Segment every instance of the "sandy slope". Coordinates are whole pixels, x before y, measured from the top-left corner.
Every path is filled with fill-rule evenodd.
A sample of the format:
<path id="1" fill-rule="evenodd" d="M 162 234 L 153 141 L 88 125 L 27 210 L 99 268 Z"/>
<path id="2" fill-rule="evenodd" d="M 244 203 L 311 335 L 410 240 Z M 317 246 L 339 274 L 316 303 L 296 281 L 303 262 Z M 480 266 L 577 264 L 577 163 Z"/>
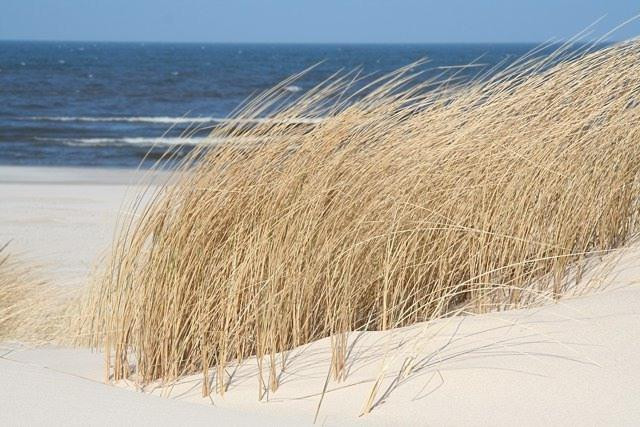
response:
<path id="1" fill-rule="evenodd" d="M 128 184 L 144 182 L 142 173 L 130 170 L 0 166 L 0 245 L 10 241 L 9 250 L 43 266 L 48 280 L 67 286 L 81 286 L 86 283 L 87 277 L 99 256 L 103 254 L 112 239 L 117 216 L 121 211 L 122 202 L 130 199 L 139 192 L 140 187 L 128 189 Z"/>
<path id="2" fill-rule="evenodd" d="M 244 414 L 219 408 L 211 408 L 128 391 L 78 377 L 62 373 L 40 366 L 1 360 L 0 365 L 0 382 L 4 385 L 0 390 L 0 422 L 4 425 L 133 425 L 193 425 L 204 426 L 216 423 L 227 425 L 283 425 L 267 418 Z"/>
<path id="3" fill-rule="evenodd" d="M 598 424 L 631 425 L 640 423 L 640 251 L 637 246 L 609 259 L 612 268 L 592 273 L 591 278 L 608 286 L 605 291 L 590 296 L 571 298 L 539 308 L 478 316 L 453 318 L 382 333 L 355 333 L 351 335 L 347 380 L 342 383 L 329 382 L 319 413 L 318 424 L 335 425 L 363 423 L 394 425 L 589 425 Z M 0 345 L 0 425 L 59 424 L 75 425 L 94 424 L 203 424 L 256 425 L 310 424 L 322 395 L 330 357 L 329 340 L 322 340 L 289 352 L 279 389 L 259 403 L 256 361 L 251 360 L 236 368 L 230 367 L 231 382 L 225 397 L 200 398 L 201 377 L 195 375 L 172 387 L 148 386 L 143 394 L 132 384 L 103 385 L 103 376 L 102 355 L 83 350 L 65 349 L 28 349 L 4 343 Z M 125 190 L 120 172 L 7 168 L 0 168 L 0 201 L 10 208 L 0 210 L 0 239 L 14 238 L 17 247 L 53 262 L 53 275 L 59 282 L 83 284 L 91 262 L 110 242 L 114 218 Z M 361 409 L 376 380 L 381 380 L 371 413 L 359 418 Z M 405 375 L 399 375 L 402 367 L 410 366 Z"/>
<path id="4" fill-rule="evenodd" d="M 319 423 L 329 425 L 362 423 L 406 425 L 605 425 L 630 425 L 640 423 L 640 287 L 634 285 L 537 309 L 446 320 L 383 333 L 361 333 L 352 335 L 348 379 L 343 383 L 330 382 L 320 410 Z M 169 424 L 183 419 L 195 424 L 203 420 L 239 424 L 259 419 L 262 424 L 311 423 L 320 398 L 328 367 L 329 347 L 326 339 L 290 352 L 280 389 L 265 402 L 257 402 L 256 361 L 249 361 L 235 371 L 225 399 L 213 394 L 213 407 L 210 399 L 200 397 L 201 378 L 196 375 L 171 388 L 147 387 L 146 392 L 170 397 L 164 403 L 157 397 L 135 391 L 133 384 L 102 385 L 102 356 L 83 350 L 50 349 L 14 350 L 0 359 L 0 420 L 14 424 L 24 419 L 45 424 L 48 420 L 67 420 L 74 424 L 89 420 L 99 424 L 129 420 Z M 381 365 L 386 365 L 383 381 L 370 414 L 358 418 L 363 403 L 381 371 Z M 398 377 L 400 367 L 410 359 L 414 370 L 405 377 Z M 164 416 L 157 419 L 159 408 Z"/>

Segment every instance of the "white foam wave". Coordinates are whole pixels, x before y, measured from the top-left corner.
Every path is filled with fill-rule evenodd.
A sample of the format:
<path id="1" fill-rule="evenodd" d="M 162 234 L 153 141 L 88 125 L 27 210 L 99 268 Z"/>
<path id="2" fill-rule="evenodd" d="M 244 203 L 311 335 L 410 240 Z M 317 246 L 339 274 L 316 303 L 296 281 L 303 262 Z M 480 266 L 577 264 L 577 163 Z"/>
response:
<path id="1" fill-rule="evenodd" d="M 209 117 L 179 117 L 157 116 L 123 117 L 107 117 L 65 116 L 34 116 L 21 119 L 37 121 L 72 122 L 116 122 L 139 123 L 168 124 L 183 124 L 206 123 L 230 123 L 251 124 L 270 123 L 313 124 L 318 123 L 323 120 L 320 118 L 294 118 L 290 119 L 256 118 L 248 119 Z"/>
<path id="2" fill-rule="evenodd" d="M 206 143 L 214 143 L 219 142 L 212 138 L 200 137 L 196 138 L 170 137 L 123 137 L 121 138 L 37 138 L 35 140 L 62 143 L 66 145 L 76 146 L 91 145 L 124 145 L 131 144 L 147 146 L 158 145 L 196 145 Z"/>
<path id="3" fill-rule="evenodd" d="M 27 120 L 66 122 L 119 122 L 142 123 L 172 124 L 185 123 L 189 124 L 194 123 L 202 123 L 221 122 L 226 119 L 207 117 L 181 117 L 153 116 L 147 117 L 143 116 L 139 117 L 89 117 L 81 116 L 77 117 L 73 116 L 35 116 L 33 117 L 28 117 Z"/>

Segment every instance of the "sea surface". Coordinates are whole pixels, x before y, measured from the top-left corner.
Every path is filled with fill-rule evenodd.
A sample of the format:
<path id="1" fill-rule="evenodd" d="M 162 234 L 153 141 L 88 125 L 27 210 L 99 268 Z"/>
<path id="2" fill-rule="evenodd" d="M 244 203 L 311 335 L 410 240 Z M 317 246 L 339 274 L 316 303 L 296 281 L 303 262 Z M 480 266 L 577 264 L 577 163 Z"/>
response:
<path id="1" fill-rule="evenodd" d="M 205 127 L 220 123 L 246 98 L 272 87 L 290 76 L 316 64 L 315 68 L 284 89 L 295 95 L 311 88 L 340 69 L 349 70 L 360 67 L 364 73 L 380 75 L 421 59 L 427 58 L 422 78 L 428 78 L 442 72 L 443 67 L 478 64 L 459 71 L 465 78 L 520 57 L 536 46 L 527 44 L 351 45 L 189 44 L 56 42 L 18 42 L 0 41 L 0 164 L 66 166 L 147 167 L 170 147 L 183 146 L 183 151 L 202 141 L 202 133 L 189 140 L 179 137 L 192 122 Z"/>

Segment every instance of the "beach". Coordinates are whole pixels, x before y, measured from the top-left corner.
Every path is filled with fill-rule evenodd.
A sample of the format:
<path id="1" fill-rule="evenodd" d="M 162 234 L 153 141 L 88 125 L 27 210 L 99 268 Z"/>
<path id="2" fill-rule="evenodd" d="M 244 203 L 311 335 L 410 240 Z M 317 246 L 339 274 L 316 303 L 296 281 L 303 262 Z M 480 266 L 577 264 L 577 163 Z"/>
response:
<path id="1" fill-rule="evenodd" d="M 384 332 L 354 332 L 349 335 L 348 377 L 342 384 L 331 381 L 323 394 L 332 351 L 328 338 L 290 350 L 279 390 L 259 402 L 257 398 L 256 363 L 250 359 L 241 365 L 229 364 L 232 379 L 226 395 L 201 398 L 202 375 L 183 377 L 174 385 L 151 384 L 142 389 L 131 381 L 104 384 L 103 355 L 83 349 L 49 347 L 33 348 L 15 343 L 3 343 L 0 365 L 0 419 L 9 424 L 61 422 L 69 425 L 160 424 L 187 422 L 194 425 L 225 423 L 233 425 L 311 425 L 316 411 L 318 425 L 341 425 L 360 424 L 497 425 L 584 424 L 632 424 L 640 420 L 640 402 L 637 397 L 637 385 L 640 380 L 640 331 L 636 326 L 640 320 L 640 267 L 637 263 L 638 250 L 634 247 L 617 253 L 603 280 L 607 282 L 602 291 L 587 296 L 571 297 L 541 307 L 468 317 L 456 317 Z M 139 182 L 143 172 L 102 169 L 4 167 L 0 168 L 0 198 L 3 202 L 0 220 L 0 239 L 10 241 L 13 250 L 39 265 L 39 273 L 56 284 L 77 287 L 87 286 L 91 270 L 109 247 L 125 195 L 139 193 L 144 186 L 130 184 Z M 377 380 L 380 384 L 371 413 L 361 416 L 363 404 Z M 413 365 L 412 372 L 401 374 L 406 363 Z"/>
<path id="2" fill-rule="evenodd" d="M 0 242 L 8 243 L 7 249 L 29 262 L 42 267 L 48 281 L 62 286 L 75 287 L 86 286 L 88 279 L 96 264 L 105 254 L 114 236 L 116 222 L 120 214 L 126 216 L 122 210 L 128 200 L 135 199 L 145 183 L 144 172 L 130 169 L 0 166 L 0 197 L 3 207 L 0 211 Z"/>
<path id="3" fill-rule="evenodd" d="M 640 262 L 640 77 L 640 41 L 614 43 L 524 44 L 309 45 L 39 42 L 0 42 L 2 98 L 0 149 L 0 425 L 363 425 L 635 425 L 640 423 Z"/>
<path id="4" fill-rule="evenodd" d="M 638 358 L 640 336 L 636 326 L 639 319 L 640 289 L 636 287 L 573 300 L 541 309 L 453 320 L 446 323 L 432 325 L 419 351 L 413 353 L 413 347 L 424 326 L 420 325 L 388 334 L 366 333 L 353 335 L 354 347 L 352 373 L 344 384 L 330 386 L 323 400 L 318 419 L 318 425 L 416 425 L 539 425 L 543 424 L 634 425 L 640 418 L 640 404 L 637 398 L 640 365 Z M 174 387 L 138 390 L 132 385 L 102 385 L 102 356 L 85 350 L 42 349 L 18 351 L 5 355 L 0 361 L 0 409 L 4 421 L 14 423 L 27 420 L 41 424 L 65 421 L 70 424 L 108 425 L 134 423 L 144 425 L 186 422 L 197 425 L 228 422 L 236 425 L 311 425 L 322 392 L 331 351 L 326 340 L 292 351 L 291 371 L 280 388 L 268 401 L 258 402 L 256 398 L 255 362 L 250 361 L 235 374 L 237 378 L 224 398 L 213 396 L 211 400 L 200 396 L 201 376 L 185 378 Z M 380 400 L 370 414 L 359 417 L 362 405 L 384 362 L 387 366 Z M 424 367 L 399 383 L 395 382 L 401 363 L 412 353 Z M 396 351 L 390 360 L 385 360 L 385 352 L 390 346 Z"/>

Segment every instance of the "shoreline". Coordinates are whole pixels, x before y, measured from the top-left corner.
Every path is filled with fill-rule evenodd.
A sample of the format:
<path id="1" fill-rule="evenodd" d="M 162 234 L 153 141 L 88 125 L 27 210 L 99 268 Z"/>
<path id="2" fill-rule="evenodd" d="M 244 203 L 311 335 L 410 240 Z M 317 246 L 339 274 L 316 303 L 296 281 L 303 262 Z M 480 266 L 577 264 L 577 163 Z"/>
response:
<path id="1" fill-rule="evenodd" d="M 85 185 L 89 184 L 98 185 L 135 185 L 141 183 L 150 183 L 149 179 L 144 179 L 146 175 L 163 173 L 147 169 L 124 168 L 116 167 L 86 167 L 64 166 L 0 165 L 0 184 L 68 184 Z"/>

